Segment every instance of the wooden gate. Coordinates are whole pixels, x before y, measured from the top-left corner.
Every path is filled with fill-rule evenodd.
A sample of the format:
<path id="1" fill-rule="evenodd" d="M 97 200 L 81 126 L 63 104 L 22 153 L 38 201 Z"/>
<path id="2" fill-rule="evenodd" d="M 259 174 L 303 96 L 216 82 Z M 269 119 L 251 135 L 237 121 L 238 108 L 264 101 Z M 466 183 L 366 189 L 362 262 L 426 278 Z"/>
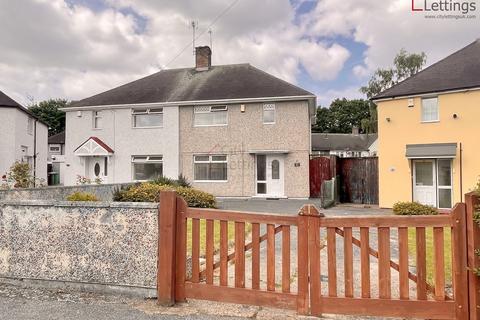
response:
<path id="1" fill-rule="evenodd" d="M 366 158 L 338 158 L 337 161 L 338 174 L 340 178 L 340 201 L 346 203 L 373 204 L 378 204 L 379 200 L 378 159 L 377 157 L 370 157 Z"/>
<path id="2" fill-rule="evenodd" d="M 468 299 L 465 204 L 457 204 L 450 215 L 426 216 L 379 216 L 325 217 L 313 206 L 305 205 L 296 216 L 276 215 L 206 209 L 188 208 L 184 200 L 172 192 L 162 192 L 160 201 L 159 232 L 158 303 L 169 305 L 190 298 L 292 309 L 301 314 L 318 316 L 324 313 L 439 319 L 468 319 Z M 447 252 L 449 242 L 453 247 Z M 451 273 L 451 280 L 446 276 Z"/>
<path id="3" fill-rule="evenodd" d="M 321 193 L 322 183 L 326 180 L 332 179 L 333 175 L 332 165 L 331 163 L 332 159 L 329 157 L 315 157 L 310 159 L 309 166 L 310 176 L 309 174 L 310 180 L 310 197 L 314 197 L 317 198 L 321 197 Z"/>

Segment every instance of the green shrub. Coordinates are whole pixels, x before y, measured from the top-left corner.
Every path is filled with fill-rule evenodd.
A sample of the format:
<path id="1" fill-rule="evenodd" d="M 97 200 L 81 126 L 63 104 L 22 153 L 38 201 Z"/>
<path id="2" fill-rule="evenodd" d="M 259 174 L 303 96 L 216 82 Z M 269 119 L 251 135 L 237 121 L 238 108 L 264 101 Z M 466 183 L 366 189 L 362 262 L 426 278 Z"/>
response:
<path id="1" fill-rule="evenodd" d="M 99 199 L 94 194 L 86 192 L 77 192 L 70 194 L 67 198 L 68 201 L 99 201 Z"/>
<path id="2" fill-rule="evenodd" d="M 186 187 L 190 188 L 192 186 L 191 185 L 185 177 L 181 173 L 178 177 L 178 179 L 174 179 L 163 176 L 161 176 L 151 181 L 150 182 L 154 184 L 163 185 L 165 185 L 177 187 Z"/>
<path id="3" fill-rule="evenodd" d="M 421 204 L 417 202 L 398 202 L 394 204 L 393 209 L 394 214 L 399 215 L 437 215 L 439 211 L 435 208 L 431 206 Z"/>
<path id="4" fill-rule="evenodd" d="M 479 180 L 477 182 L 476 186 L 475 186 L 473 191 L 479 196 L 480 196 L 480 177 Z"/>
<path id="5" fill-rule="evenodd" d="M 191 188 L 191 184 L 190 183 L 184 175 L 180 174 L 177 180 L 177 184 L 181 187 L 184 187 Z"/>
<path id="6" fill-rule="evenodd" d="M 123 189 L 116 190 L 114 196 L 114 201 L 127 202 L 159 202 L 159 195 L 161 191 L 168 191 L 170 190 L 177 191 L 178 195 L 183 197 L 190 207 L 211 208 L 216 208 L 216 201 L 214 196 L 210 194 L 193 188 L 170 185 L 164 185 L 152 182 L 145 182 L 135 185 L 129 186 Z"/>

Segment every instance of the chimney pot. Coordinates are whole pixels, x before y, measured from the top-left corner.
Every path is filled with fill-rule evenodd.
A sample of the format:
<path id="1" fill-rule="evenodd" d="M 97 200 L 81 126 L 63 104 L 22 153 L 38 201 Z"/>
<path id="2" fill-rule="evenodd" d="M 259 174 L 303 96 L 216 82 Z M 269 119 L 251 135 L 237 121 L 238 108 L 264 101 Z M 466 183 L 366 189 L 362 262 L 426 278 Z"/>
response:
<path id="1" fill-rule="evenodd" d="M 196 63 L 196 70 L 199 71 L 205 71 L 210 69 L 211 65 L 211 58 L 212 52 L 209 46 L 202 46 L 200 47 L 196 47 L 195 49 Z"/>

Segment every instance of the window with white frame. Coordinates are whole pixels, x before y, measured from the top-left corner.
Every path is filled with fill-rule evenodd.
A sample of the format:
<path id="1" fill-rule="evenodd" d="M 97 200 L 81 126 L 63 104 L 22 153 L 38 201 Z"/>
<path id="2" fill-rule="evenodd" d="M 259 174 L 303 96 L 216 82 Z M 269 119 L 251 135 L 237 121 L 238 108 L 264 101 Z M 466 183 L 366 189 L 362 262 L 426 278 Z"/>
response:
<path id="1" fill-rule="evenodd" d="M 152 180 L 157 178 L 163 176 L 163 156 L 157 155 L 150 156 L 132 156 L 133 172 L 133 180 L 140 181 Z"/>
<path id="2" fill-rule="evenodd" d="M 194 155 L 194 181 L 227 181 L 227 155 Z"/>
<path id="3" fill-rule="evenodd" d="M 266 124 L 274 124 L 275 122 L 275 104 L 264 104 L 263 107 L 263 123 Z"/>
<path id="4" fill-rule="evenodd" d="M 146 109 L 133 109 L 132 111 L 133 123 L 133 127 L 138 128 L 159 127 L 163 127 L 163 108 L 148 108 Z"/>
<path id="5" fill-rule="evenodd" d="M 33 135 L 34 125 L 34 119 L 30 117 L 28 118 L 27 127 L 27 132 L 29 135 Z"/>
<path id="6" fill-rule="evenodd" d="M 198 106 L 194 108 L 194 126 L 216 126 L 227 125 L 228 110 L 228 106 Z"/>
<path id="7" fill-rule="evenodd" d="M 432 97 L 430 98 L 423 98 L 422 101 L 422 122 L 430 122 L 439 121 L 439 117 L 438 98 L 436 97 Z"/>
<path id="8" fill-rule="evenodd" d="M 60 152 L 61 150 L 61 146 L 59 145 L 49 145 L 49 151 L 52 152 Z"/>
<path id="9" fill-rule="evenodd" d="M 93 117 L 92 115 L 93 121 L 93 128 L 96 129 L 101 129 L 102 127 L 102 111 L 93 111 Z"/>

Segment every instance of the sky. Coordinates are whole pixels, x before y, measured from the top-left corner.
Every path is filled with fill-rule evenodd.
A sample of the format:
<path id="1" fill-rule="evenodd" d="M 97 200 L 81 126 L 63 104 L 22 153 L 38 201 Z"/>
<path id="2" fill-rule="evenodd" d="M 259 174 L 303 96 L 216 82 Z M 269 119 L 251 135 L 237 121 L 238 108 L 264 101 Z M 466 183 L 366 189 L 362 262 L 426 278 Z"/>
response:
<path id="1" fill-rule="evenodd" d="M 403 48 L 410 52 L 426 52 L 429 65 L 480 38 L 480 0 L 469 0 L 477 3 L 477 17 L 473 19 L 426 19 L 424 12 L 411 12 L 411 0 L 177 0 L 24 0 L 18 1 L 0 0 L 0 90 L 25 105 L 51 98 L 82 99 L 166 68 L 192 67 L 194 63 L 191 21 L 197 22 L 195 45 L 212 45 L 212 64 L 248 63 L 316 94 L 320 105 L 327 107 L 334 98 L 362 98 L 359 88 L 367 83 L 375 69 L 391 66 L 395 54 Z"/>

